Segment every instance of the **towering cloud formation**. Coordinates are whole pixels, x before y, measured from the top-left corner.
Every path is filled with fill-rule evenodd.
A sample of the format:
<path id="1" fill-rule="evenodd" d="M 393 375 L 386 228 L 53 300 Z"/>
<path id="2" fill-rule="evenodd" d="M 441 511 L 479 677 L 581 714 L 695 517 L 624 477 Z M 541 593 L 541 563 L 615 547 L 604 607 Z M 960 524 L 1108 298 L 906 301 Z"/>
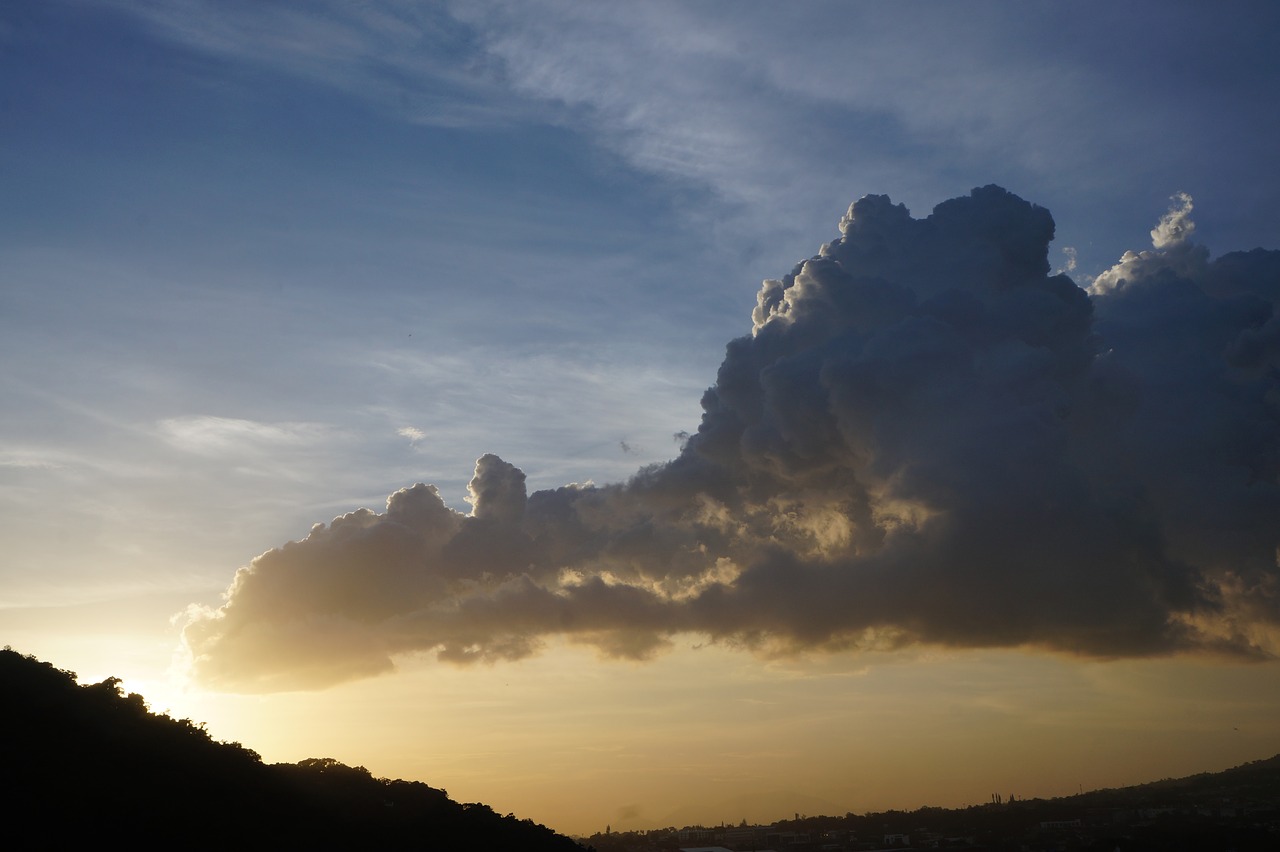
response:
<path id="1" fill-rule="evenodd" d="M 686 633 L 767 653 L 894 646 L 919 642 L 967 647 L 1030 646 L 1103 657 L 1207 650 L 1243 655 L 1274 654 L 1280 625 L 1280 252 L 1236 253 L 1215 260 L 1191 242 L 1190 199 L 1183 195 L 1153 233 L 1155 249 L 1126 256 L 1085 291 L 1064 275 L 1050 276 L 1047 251 L 1055 229 L 1050 213 L 991 185 L 940 205 L 923 221 L 882 195 L 859 199 L 840 223 L 842 236 L 759 292 L 751 335 L 730 342 L 715 384 L 704 396 L 702 424 L 673 462 L 642 470 L 624 485 L 566 487 L 527 495 L 522 471 L 490 454 L 477 462 L 467 516 L 445 506 L 434 487 L 421 484 L 393 493 L 383 514 L 359 509 L 263 555 L 238 572 L 220 609 L 191 609 L 183 635 L 197 675 L 208 685 L 242 691 L 316 687 L 387 670 L 395 653 L 429 650 L 450 661 L 518 659 L 557 635 L 596 646 L 607 656 L 644 658 Z"/>

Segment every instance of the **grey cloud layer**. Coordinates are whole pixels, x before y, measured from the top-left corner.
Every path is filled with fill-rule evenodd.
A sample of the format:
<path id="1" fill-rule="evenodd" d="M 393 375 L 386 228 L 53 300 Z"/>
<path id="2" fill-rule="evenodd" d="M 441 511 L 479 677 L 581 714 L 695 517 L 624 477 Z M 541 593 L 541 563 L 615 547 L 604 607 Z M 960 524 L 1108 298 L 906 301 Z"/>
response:
<path id="1" fill-rule="evenodd" d="M 1190 240 L 1190 198 L 1182 198 L 1153 234 L 1157 249 L 1129 254 L 1085 291 L 1064 275 L 1050 275 L 1047 254 L 1055 225 L 1049 213 L 992 185 L 941 205 L 920 221 L 882 195 L 862 198 L 841 222 L 842 236 L 759 293 L 751 335 L 730 342 L 714 386 L 703 395 L 703 422 L 676 459 L 613 486 L 571 486 L 527 494 L 523 472 L 492 454 L 479 459 L 470 490 L 471 514 L 450 510 L 432 486 L 419 484 L 391 495 L 382 514 L 363 509 L 315 527 L 305 539 L 269 551 L 238 572 L 222 608 L 190 610 L 183 636 L 197 676 L 211 686 L 240 690 L 312 688 L 388 670 L 399 652 L 430 651 L 456 662 L 519 659 L 556 636 L 595 646 L 608 657 L 645 658 L 687 633 L 768 653 L 884 647 L 920 642 L 966 647 L 1031 646 L 1104 657 L 1206 650 L 1258 657 L 1277 651 L 1280 504 L 1280 252 L 1235 253 L 1213 260 Z"/>

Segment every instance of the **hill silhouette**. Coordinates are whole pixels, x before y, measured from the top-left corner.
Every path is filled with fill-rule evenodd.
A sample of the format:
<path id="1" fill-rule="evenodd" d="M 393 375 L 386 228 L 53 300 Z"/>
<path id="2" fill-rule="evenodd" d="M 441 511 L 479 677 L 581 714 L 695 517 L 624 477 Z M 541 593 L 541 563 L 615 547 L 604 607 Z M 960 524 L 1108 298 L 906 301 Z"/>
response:
<path id="1" fill-rule="evenodd" d="M 989 803 L 952 809 L 935 807 L 835 816 L 798 816 L 762 826 L 732 825 L 671 827 L 642 831 L 599 833 L 583 839 L 599 852 L 670 852 L 691 845 L 716 845 L 743 852 L 762 848 L 790 852 L 865 852 L 869 850 L 939 848 L 977 852 L 1065 852 L 1082 849 L 1103 852 L 1167 852 L 1229 850 L 1236 852 L 1272 852 L 1280 847 L 1280 759 L 1279 755 L 1221 771 L 1049 799 L 994 795 Z"/>
<path id="2" fill-rule="evenodd" d="M 293 764 L 264 764 L 258 754 L 240 744 L 214 741 L 201 724 L 150 712 L 142 695 L 124 692 L 118 677 L 80 686 L 76 674 L 6 648 L 0 652 L 0 726 L 2 747 L 0 808 L 8 837 L 38 848 L 74 847 L 113 838 L 127 842 L 160 843 L 185 848 L 232 844 L 241 849 L 266 845 L 445 850 L 516 849 L 579 852 L 580 845 L 532 821 L 499 815 L 486 805 L 455 803 L 445 791 L 417 782 L 376 778 L 367 770 L 322 757 Z"/>
<path id="3" fill-rule="evenodd" d="M 394 849 L 583 852 L 580 844 L 530 820 L 501 815 L 480 803 L 462 804 L 424 783 L 376 778 L 366 768 L 317 757 L 294 764 L 264 764 L 258 754 L 240 744 L 215 741 L 199 723 L 150 712 L 142 695 L 124 692 L 118 677 L 80 686 L 75 674 L 6 647 L 0 653 L 0 811 L 7 839 L 25 848 L 76 848 L 114 838 L 150 846 L 162 843 L 182 848 L 339 847 Z M 1087 849 L 1126 850 L 1207 849 L 1272 850 L 1280 834 L 1280 759 L 1280 755 L 1226 770 L 1047 800 L 1013 798 L 961 809 L 933 808 L 782 820 L 757 833 L 748 849 L 771 839 L 775 848 L 855 850 L 877 848 L 890 836 L 916 838 L 898 843 L 904 848 L 931 846 L 989 850 Z M 684 844 L 674 828 L 596 835 L 586 840 L 602 852 L 675 849 Z"/>

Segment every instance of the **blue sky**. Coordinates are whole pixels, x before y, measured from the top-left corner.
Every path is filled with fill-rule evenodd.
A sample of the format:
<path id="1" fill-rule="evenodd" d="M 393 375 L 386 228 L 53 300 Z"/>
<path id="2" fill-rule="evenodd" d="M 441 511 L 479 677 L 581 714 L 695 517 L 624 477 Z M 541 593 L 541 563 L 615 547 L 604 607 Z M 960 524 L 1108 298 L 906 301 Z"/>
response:
<path id="1" fill-rule="evenodd" d="M 1280 12 L 1273 3 L 411 3 L 93 2 L 16 0 L 0 10 L 0 471 L 0 616 L 16 646 L 73 667 L 136 666 L 141 680 L 166 666 L 178 636 L 168 617 L 190 603 L 215 607 L 236 569 L 267 549 L 417 481 L 433 482 L 460 512 L 476 458 L 493 451 L 525 472 L 531 490 L 576 482 L 615 482 L 679 452 L 676 433 L 695 430 L 727 341 L 749 332 L 758 284 L 819 251 L 854 198 L 885 193 L 922 218 L 938 203 L 993 182 L 1053 213 L 1058 229 L 1049 257 L 1084 286 L 1127 251 L 1150 248 L 1150 230 L 1177 191 L 1194 197 L 1197 240 L 1213 253 L 1277 246 Z M 107 664 L 104 648 L 130 661 Z"/>

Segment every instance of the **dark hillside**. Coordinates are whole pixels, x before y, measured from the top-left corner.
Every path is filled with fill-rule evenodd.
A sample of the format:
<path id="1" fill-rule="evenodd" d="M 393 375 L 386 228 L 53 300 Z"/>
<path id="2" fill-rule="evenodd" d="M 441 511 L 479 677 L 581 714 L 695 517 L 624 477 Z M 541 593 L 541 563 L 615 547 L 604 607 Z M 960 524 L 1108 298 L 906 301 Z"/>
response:
<path id="1" fill-rule="evenodd" d="M 327 758 L 293 764 L 264 765 L 256 753 L 236 743 L 215 742 L 199 724 L 149 712 L 142 695 L 123 693 L 116 678 L 81 686 L 73 674 L 6 648 L 0 652 L 0 763 L 0 807 L 8 838 L 23 838 L 23 846 L 69 848 L 113 836 L 126 842 L 163 842 L 182 848 L 231 843 L 242 849 L 263 845 L 452 850 L 578 850 L 577 844 L 532 821 L 500 816 L 485 805 L 454 803 L 445 792 L 420 783 L 375 778 L 362 767 L 349 767 Z"/>

